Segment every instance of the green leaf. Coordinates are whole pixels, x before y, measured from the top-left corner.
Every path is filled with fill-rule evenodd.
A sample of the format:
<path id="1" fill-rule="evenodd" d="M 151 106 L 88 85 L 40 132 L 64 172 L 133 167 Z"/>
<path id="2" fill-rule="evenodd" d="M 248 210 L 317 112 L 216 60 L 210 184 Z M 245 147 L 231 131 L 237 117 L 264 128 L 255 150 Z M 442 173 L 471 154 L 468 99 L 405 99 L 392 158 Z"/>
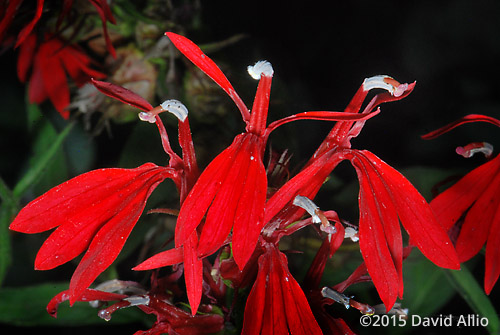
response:
<path id="1" fill-rule="evenodd" d="M 68 124 L 61 133 L 57 135 L 55 139 L 46 151 L 34 159 L 34 160 L 29 169 L 26 173 L 14 188 L 13 193 L 15 197 L 19 197 L 23 195 L 29 187 L 33 185 L 39 179 L 46 167 L 47 167 L 63 144 L 64 140 L 70 132 L 74 124 Z"/>
<path id="2" fill-rule="evenodd" d="M 93 308 L 86 302 L 76 302 L 73 307 L 69 307 L 69 303 L 65 302 L 59 305 L 58 314 L 57 318 L 51 317 L 46 310 L 46 306 L 51 299 L 60 292 L 67 289 L 69 285 L 68 283 L 46 283 L 41 285 L 15 288 L 4 288 L 0 289 L 0 323 L 23 326 L 77 326 L 97 324 L 98 325 L 107 325 L 106 321 L 98 317 L 98 309 Z M 138 309 L 134 307 L 130 307 L 118 311 L 114 313 L 109 324 L 122 324 L 146 320 L 148 317 Z"/>
<path id="3" fill-rule="evenodd" d="M 483 317 L 487 318 L 488 322 L 487 328 L 490 334 L 498 334 L 500 327 L 500 320 L 490 300 L 482 288 L 468 269 L 465 264 L 461 264 L 461 270 L 456 271 L 452 270 L 446 270 L 445 272 L 449 281 L 456 289 L 471 308 L 473 311 Z"/>
<path id="4" fill-rule="evenodd" d="M 438 267 L 432 263 L 417 250 L 415 249 L 409 257 L 405 261 L 403 265 L 404 277 L 404 298 L 402 302 L 404 308 L 408 308 L 410 313 L 414 315 L 425 316 L 433 315 L 451 299 L 456 293 L 454 287 L 448 285 L 446 274 Z"/>

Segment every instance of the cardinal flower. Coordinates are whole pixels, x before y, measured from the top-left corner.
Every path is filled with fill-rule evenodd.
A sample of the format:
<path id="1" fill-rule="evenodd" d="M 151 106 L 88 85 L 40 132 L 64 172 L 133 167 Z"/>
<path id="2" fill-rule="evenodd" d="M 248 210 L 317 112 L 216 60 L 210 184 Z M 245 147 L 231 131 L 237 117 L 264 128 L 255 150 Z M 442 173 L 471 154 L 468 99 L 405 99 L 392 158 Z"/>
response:
<path id="1" fill-rule="evenodd" d="M 25 233 L 38 233 L 58 227 L 40 248 L 35 261 L 35 268 L 39 270 L 52 269 L 73 259 L 86 250 L 84 255 L 74 273 L 70 282 L 69 297 L 71 305 L 81 297 L 87 288 L 117 257 L 130 233 L 142 213 L 148 198 L 158 184 L 167 179 L 172 179 L 177 186 L 182 199 L 198 174 L 187 116 L 187 109 L 176 100 L 169 100 L 155 109 L 145 100 L 131 91 L 109 83 L 94 81 L 97 88 L 108 95 L 139 108 L 145 113 L 153 110 L 160 111 L 168 110 L 177 115 L 179 119 L 179 139 L 184 154 L 182 159 L 171 150 L 165 129 L 159 116 L 155 115 L 151 121 L 157 124 L 165 151 L 170 157 L 169 166 L 165 167 L 147 163 L 134 169 L 111 168 L 95 170 L 76 177 L 50 190 L 24 207 L 10 225 L 10 229 Z"/>
<path id="2" fill-rule="evenodd" d="M 390 310 L 398 296 L 403 297 L 403 278 L 402 273 L 403 247 L 399 221 L 403 224 L 413 243 L 421 250 L 423 254 L 438 266 L 455 269 L 459 268 L 459 263 L 452 243 L 425 200 L 406 178 L 393 168 L 369 151 L 352 149 L 350 140 L 359 135 L 367 119 L 354 121 L 338 121 L 334 127 L 303 169 L 278 190 L 266 203 L 264 222 L 277 222 L 279 228 L 283 228 L 282 224 L 298 219 L 304 213 L 299 208 L 287 205 L 298 195 L 313 199 L 332 170 L 343 160 L 349 160 L 356 170 L 360 184 L 359 203 L 360 212 L 359 227 L 359 238 L 360 250 L 369 273 L 378 292 L 387 309 Z M 376 115 L 379 110 L 375 108 L 381 103 L 399 100 L 407 96 L 413 90 L 414 84 L 401 84 L 388 76 L 383 75 L 367 78 L 346 108 L 345 113 L 360 112 L 363 102 L 371 89 L 383 89 L 388 92 L 376 94 L 359 115 Z"/>
<path id="3" fill-rule="evenodd" d="M 90 80 L 91 77 L 98 78 L 105 78 L 104 74 L 91 68 L 91 60 L 81 49 L 62 40 L 55 36 L 50 35 L 46 35 L 46 39 L 38 45 L 37 36 L 32 33 L 24 42 L 21 46 L 18 58 L 17 69 L 19 79 L 23 82 L 29 80 L 29 89 L 28 94 L 30 102 L 40 104 L 48 98 L 63 118 L 69 119 L 69 111 L 64 109 L 70 104 L 70 90 L 69 92 L 67 73 L 73 79 L 77 86 L 81 86 Z"/>
<path id="4" fill-rule="evenodd" d="M 25 0 L 9 0 L 0 4 L 0 42 L 2 42 L 7 33 L 9 28 L 16 16 L 19 9 Z M 106 21 L 116 24 L 115 20 L 108 5 L 106 0 L 90 0 L 90 2 L 96 9 L 101 19 L 103 28 L 103 32 L 108 50 L 113 57 L 115 57 L 115 51 L 111 43 L 107 30 Z M 17 37 L 15 45 L 16 48 L 23 44 L 24 42 L 32 32 L 35 26 L 41 17 L 43 12 L 43 8 L 45 0 L 37 0 L 35 14 L 29 23 L 22 28 Z M 66 0 L 62 2 L 62 6 L 57 23 L 58 25 L 57 29 L 66 15 L 70 12 L 74 0 Z"/>
<path id="5" fill-rule="evenodd" d="M 500 242 L 500 155 L 498 155 L 467 174 L 455 184 L 440 194 L 431 202 L 431 206 L 446 230 L 451 228 L 464 217 L 455 246 L 460 262 L 466 262 L 480 251 L 486 243 L 484 288 L 487 294 L 491 292 L 500 275 L 500 268 L 499 264 L 500 254 L 498 246 Z M 448 125 L 423 136 L 424 139 L 431 139 L 441 135 L 462 124 L 473 122 L 486 122 L 500 127 L 500 120 L 491 117 L 474 114 L 470 114 Z M 487 158 L 491 157 L 493 148 L 490 144 L 482 142 L 474 143 L 456 149 L 457 153 L 467 158 L 478 152 L 484 153 Z"/>
<path id="6" fill-rule="evenodd" d="M 263 217 L 267 190 L 267 178 L 262 159 L 269 134 L 279 126 L 288 122 L 301 119 L 340 120 L 360 119 L 364 117 L 351 113 L 325 112 L 306 112 L 290 116 L 266 126 L 272 78 L 274 73 L 271 63 L 259 60 L 254 66 L 248 66 L 248 73 L 259 82 L 254 102 L 250 112 L 228 80 L 214 62 L 209 58 L 192 41 L 173 33 L 166 33 L 173 44 L 190 60 L 218 84 L 236 104 L 246 125 L 246 131 L 236 137 L 231 145 L 214 159 L 203 172 L 181 207 L 177 223 L 175 236 L 176 248 L 181 247 L 204 219 L 203 227 L 197 248 L 198 257 L 203 257 L 214 252 L 223 245 L 232 230 L 232 249 L 234 258 L 240 269 L 244 267 L 254 249 L 265 221 Z"/>

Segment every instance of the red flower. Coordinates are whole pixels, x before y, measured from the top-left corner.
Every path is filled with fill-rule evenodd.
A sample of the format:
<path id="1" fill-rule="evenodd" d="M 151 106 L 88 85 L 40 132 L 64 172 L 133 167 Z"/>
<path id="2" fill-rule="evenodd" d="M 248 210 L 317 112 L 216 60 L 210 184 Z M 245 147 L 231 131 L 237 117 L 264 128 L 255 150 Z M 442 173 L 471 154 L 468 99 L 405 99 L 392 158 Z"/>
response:
<path id="1" fill-rule="evenodd" d="M 76 46 L 67 44 L 66 42 L 54 36 L 47 35 L 46 40 L 37 46 L 37 36 L 34 33 L 25 40 L 20 49 L 17 66 L 18 76 L 23 83 L 28 79 L 28 74 L 31 67 L 31 73 L 29 77 L 29 98 L 30 102 L 40 104 L 48 98 L 52 103 L 63 118 L 69 119 L 69 111 L 64 109 L 70 104 L 70 94 L 66 72 L 75 82 L 78 87 L 89 81 L 91 77 L 100 78 L 106 77 L 103 73 L 94 70 L 90 68 L 91 60 L 85 53 Z"/>
<path id="2" fill-rule="evenodd" d="M 500 268 L 499 264 L 500 254 L 498 246 L 500 242 L 500 154 L 470 172 L 452 186 L 432 200 L 431 205 L 438 219 L 443 225 L 445 229 L 450 229 L 465 215 L 455 246 L 460 262 L 465 262 L 477 254 L 486 242 L 484 287 L 487 294 L 489 294 L 500 276 Z M 500 121 L 491 117 L 480 115 L 471 114 L 435 131 L 423 136 L 424 139 L 432 139 L 462 124 L 472 122 L 487 122 L 500 127 Z M 458 147 L 456 152 L 466 157 L 470 157 L 477 152 L 483 152 L 488 158 L 492 152 L 492 147 L 486 143 L 473 143 L 464 147 Z"/>
<path id="3" fill-rule="evenodd" d="M 156 114 L 153 119 L 159 129 L 164 150 L 170 157 L 169 167 L 161 167 L 149 162 L 135 169 L 119 169 L 115 168 L 95 170 L 76 177 L 50 190 L 24 207 L 10 225 L 10 229 L 26 233 L 38 233 L 58 227 L 45 242 L 38 253 L 35 263 L 35 268 L 41 270 L 51 269 L 69 261 L 87 249 L 70 282 L 70 303 L 72 304 L 80 298 L 87 288 L 117 257 L 131 231 L 141 215 L 149 196 L 159 183 L 168 178 L 172 179 L 178 187 L 182 200 L 198 174 L 188 122 L 185 115 L 179 115 L 179 139 L 183 152 L 183 159 L 176 155 L 171 149 L 165 129 L 161 120 Z M 172 101 L 162 104 L 165 108 L 155 109 L 145 100 L 133 92 L 109 83 L 93 81 L 97 88 L 108 95 L 143 110 L 145 114 L 151 111 L 173 110 L 177 114 L 180 102 Z"/>
<path id="4" fill-rule="evenodd" d="M 178 179 L 178 173 L 171 168 L 160 167 L 150 162 L 135 169 L 107 169 L 95 170 L 76 177 L 52 189 L 23 208 L 12 223 L 9 229 L 25 233 L 38 233 L 58 227 L 49 237 L 39 250 L 35 262 L 35 268 L 39 270 L 52 269 L 73 259 L 86 250 L 85 254 L 75 271 L 70 282 L 70 300 L 72 304 L 79 299 L 87 287 L 115 260 L 143 210 L 147 199 L 156 186 L 166 178 Z"/>
<path id="5" fill-rule="evenodd" d="M 350 139 L 358 135 L 364 125 L 365 120 L 338 122 L 302 171 L 301 171 L 277 191 L 266 204 L 264 222 L 292 222 L 302 215 L 303 211 L 288 205 L 298 194 L 313 199 L 324 181 L 335 167 L 343 160 L 350 160 L 357 172 L 360 183 L 359 205 L 360 209 L 359 235 L 361 252 L 376 289 L 388 311 L 394 304 L 398 295 L 402 298 L 403 290 L 402 272 L 403 248 L 399 223 L 399 219 L 416 245 L 426 257 L 439 266 L 458 270 L 459 264 L 455 251 L 445 231 L 440 225 L 425 200 L 413 186 L 398 172 L 370 152 L 351 149 Z M 384 76 L 377 76 L 366 79 L 346 109 L 346 112 L 359 112 L 366 95 L 371 89 L 380 88 L 389 91 L 375 96 L 360 115 L 374 115 L 373 109 L 381 103 L 398 100 L 406 96 L 412 91 L 414 84 L 400 84 L 390 77 Z"/>
<path id="6" fill-rule="evenodd" d="M 4 38 L 10 26 L 24 0 L 11 0 L 0 4 L 0 43 Z M 101 19 L 103 27 L 103 32 L 108 50 L 113 57 L 117 57 L 108 34 L 106 24 L 107 21 L 116 24 L 115 20 L 108 5 L 106 0 L 90 0 L 91 4 L 95 7 Z M 33 30 L 40 18 L 43 12 L 43 8 L 45 0 L 37 0 L 37 5 L 34 17 L 19 33 L 15 45 L 16 48 L 22 44 L 26 40 Z M 57 23 L 59 26 L 65 16 L 70 12 L 74 0 L 64 0 L 62 3 L 62 8 Z"/>
<path id="7" fill-rule="evenodd" d="M 246 132 L 237 136 L 232 144 L 214 159 L 204 171 L 181 207 L 176 228 L 176 247 L 181 247 L 200 224 L 206 215 L 201 234 L 198 249 L 198 256 L 202 257 L 211 254 L 223 245 L 232 229 L 232 247 L 234 258 L 240 269 L 244 267 L 255 248 L 259 234 L 265 222 L 263 219 L 267 188 L 267 179 L 262 159 L 268 136 L 277 127 L 288 122 L 301 119 L 336 120 L 360 119 L 360 116 L 349 113 L 321 112 L 308 112 L 290 116 L 286 118 L 272 123 L 266 127 L 269 101 L 273 71 L 271 64 L 265 61 L 258 62 L 253 66 L 247 67 L 252 78 L 260 80 L 251 113 L 247 108 L 225 76 L 213 61 L 209 58 L 191 41 L 181 36 L 171 33 L 166 33 L 173 44 L 190 60 L 218 84 L 230 97 L 238 107 L 246 125 Z"/>
<path id="8" fill-rule="evenodd" d="M 258 260 L 259 265 L 257 278 L 246 303 L 242 334 L 323 334 L 317 323 L 301 288 L 289 272 L 286 256 L 280 252 L 275 244 L 266 243 L 264 246 L 265 250 Z"/>

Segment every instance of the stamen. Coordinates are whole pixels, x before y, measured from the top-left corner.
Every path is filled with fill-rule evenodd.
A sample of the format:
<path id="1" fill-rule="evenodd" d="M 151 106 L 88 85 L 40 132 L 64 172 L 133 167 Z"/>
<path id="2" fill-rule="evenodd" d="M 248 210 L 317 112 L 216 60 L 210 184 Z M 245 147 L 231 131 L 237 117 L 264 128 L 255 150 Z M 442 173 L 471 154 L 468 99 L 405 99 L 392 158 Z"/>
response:
<path id="1" fill-rule="evenodd" d="M 486 158 L 488 158 L 492 155 L 493 151 L 493 146 L 490 144 L 486 142 L 475 142 L 467 145 L 463 147 L 457 147 L 456 149 L 456 153 L 464 157 L 465 158 L 469 158 L 473 156 L 474 154 L 478 153 L 482 153 L 484 154 Z"/>
<path id="2" fill-rule="evenodd" d="M 358 231 L 356 228 L 352 227 L 348 226 L 350 227 L 346 227 L 345 230 L 344 238 L 349 238 L 354 242 L 358 242 L 359 240 Z"/>
<path id="3" fill-rule="evenodd" d="M 247 67 L 247 70 L 251 77 L 256 80 L 260 80 L 261 76 L 261 75 L 268 76 L 273 76 L 274 71 L 271 64 L 267 61 L 258 61 L 255 65 Z"/>
<path id="4" fill-rule="evenodd" d="M 151 123 L 156 123 L 156 115 L 157 115 L 165 111 L 169 112 L 177 117 L 180 121 L 184 122 L 188 115 L 188 111 L 184 104 L 179 101 L 174 99 L 170 99 L 165 101 L 158 106 L 147 112 L 140 112 L 138 116 L 139 116 L 140 120 L 145 121 Z"/>
<path id="5" fill-rule="evenodd" d="M 313 223 L 320 223 L 322 222 L 320 217 L 318 216 L 316 212 L 319 208 L 315 203 L 308 198 L 303 196 L 297 195 L 293 201 L 293 205 L 300 207 L 304 209 L 308 212 L 309 215 L 311 215 Z"/>
<path id="6" fill-rule="evenodd" d="M 305 209 L 312 218 L 312 223 L 321 223 L 320 230 L 328 234 L 329 242 L 331 239 L 331 235 L 336 233 L 336 227 L 332 226 L 325 215 L 313 201 L 306 197 L 298 195 L 300 196 L 296 196 L 293 202 L 294 205 Z"/>
<path id="7" fill-rule="evenodd" d="M 328 287 L 324 287 L 321 291 L 322 296 L 333 300 L 344 305 L 346 309 L 349 309 L 350 305 L 350 297 L 347 296 L 332 289 Z"/>
<path id="8" fill-rule="evenodd" d="M 391 77 L 386 75 L 378 75 L 368 78 L 366 78 L 363 83 L 363 89 L 366 91 L 377 88 L 383 89 L 389 92 L 392 96 L 398 97 L 402 95 L 408 88 L 408 84 L 400 84 L 398 81 Z"/>

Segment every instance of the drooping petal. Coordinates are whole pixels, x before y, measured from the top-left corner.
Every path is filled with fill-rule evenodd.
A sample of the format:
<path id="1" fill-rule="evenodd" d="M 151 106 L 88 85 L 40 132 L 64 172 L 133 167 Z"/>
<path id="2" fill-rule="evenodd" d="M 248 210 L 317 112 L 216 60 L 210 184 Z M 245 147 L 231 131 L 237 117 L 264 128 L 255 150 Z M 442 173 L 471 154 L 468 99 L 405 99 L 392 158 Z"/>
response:
<path id="1" fill-rule="evenodd" d="M 116 52 L 113 46 L 107 30 L 107 21 L 110 21 L 112 23 L 116 23 L 114 18 L 108 5 L 106 1 L 100 0 L 90 0 L 96 9 L 99 15 L 102 22 L 103 35 L 105 39 L 106 45 L 108 51 L 112 56 L 112 57 L 116 58 Z"/>
<path id="2" fill-rule="evenodd" d="M 438 220 L 446 230 L 450 229 L 470 206 L 474 203 L 490 184 L 493 179 L 500 171 L 500 156 L 497 157 L 471 171 L 456 183 L 433 199 L 430 204 L 435 213 Z"/>
<path id="3" fill-rule="evenodd" d="M 395 301 L 394 293 L 398 293 L 401 298 L 403 294 L 403 287 L 402 260 L 403 249 L 401 232 L 397 213 L 390 193 L 381 176 L 375 168 L 367 161 L 353 159 L 352 162 L 357 171 L 360 185 L 360 248 L 369 272 L 387 309 L 390 310 Z M 384 233 L 385 241 L 383 241 L 378 233 L 372 232 L 375 238 L 371 239 L 368 235 L 370 231 L 378 229 Z M 393 273 L 391 268 L 395 269 L 398 277 L 398 283 L 391 282 Z M 391 261 L 388 260 L 385 248 L 389 251 L 391 257 Z M 369 224 L 369 230 L 364 226 L 365 222 Z M 385 264 L 386 270 L 381 269 L 382 264 Z M 373 260 L 379 255 L 379 260 L 375 261 Z M 364 237 L 365 241 L 361 241 L 364 233 Z M 379 288 L 377 285 L 386 285 Z M 376 272 L 381 272 L 380 275 Z"/>
<path id="4" fill-rule="evenodd" d="M 457 256 L 453 246 L 446 232 L 438 222 L 433 212 L 430 207 L 422 196 L 405 177 L 393 168 L 369 151 L 357 151 L 367 158 L 379 173 L 392 196 L 395 207 L 402 224 L 414 243 L 427 258 L 437 265 L 441 267 L 453 269 L 459 269 L 459 264 Z"/>
<path id="5" fill-rule="evenodd" d="M 92 82 L 97 89 L 104 94 L 110 97 L 118 100 L 125 103 L 142 110 L 146 112 L 150 111 L 153 107 L 149 102 L 139 95 L 123 87 L 107 82 L 100 81 L 92 79 Z"/>
<path id="6" fill-rule="evenodd" d="M 198 239 L 197 232 L 193 231 L 190 236 L 184 244 L 183 248 L 184 266 L 184 271 L 188 300 L 190 304 L 192 315 L 195 315 L 198 309 L 201 300 L 203 284 L 203 268 L 202 261 L 198 256 Z"/>
<path id="7" fill-rule="evenodd" d="M 92 171 L 74 178 L 52 189 L 27 205 L 18 215 L 11 225 L 10 229 L 27 233 L 35 233 L 47 230 L 57 226 L 60 226 L 47 240 L 39 251 L 35 263 L 36 269 L 50 269 L 66 262 L 75 257 L 88 247 L 89 248 L 73 275 L 70 287 L 71 303 L 76 301 L 97 276 L 114 261 L 143 210 L 148 197 L 157 185 L 166 178 L 177 178 L 175 171 L 148 163 L 134 169 L 104 169 Z"/>
<path id="8" fill-rule="evenodd" d="M 5 33 L 9 27 L 17 12 L 18 8 L 23 1 L 24 0 L 11 0 L 8 4 L 3 14 L 4 14 L 0 21 L 0 41 L 2 40 L 5 34 Z"/>
<path id="9" fill-rule="evenodd" d="M 500 174 L 498 174 L 490 182 L 486 189 L 475 202 L 467 213 L 455 245 L 460 262 L 465 262 L 471 258 L 479 252 L 487 240 L 489 236 L 496 234 L 496 231 L 490 229 L 494 223 L 494 219 L 500 205 Z"/>
<path id="10" fill-rule="evenodd" d="M 241 113 L 244 121 L 248 121 L 250 119 L 250 115 L 248 109 L 224 74 L 222 72 L 218 66 L 206 55 L 203 52 L 199 47 L 187 38 L 171 32 L 167 32 L 166 34 L 179 51 L 198 67 L 221 87 L 230 97 L 234 101 Z"/>
<path id="11" fill-rule="evenodd" d="M 230 162 L 231 167 L 225 176 L 208 212 L 200 239 L 199 253 L 203 255 L 212 253 L 222 245 L 233 226 L 233 255 L 238 266 L 242 269 L 252 254 L 263 224 L 262 218 L 266 198 L 267 180 L 265 169 L 260 157 L 262 146 L 260 139 L 256 136 L 251 134 L 247 134 L 241 137 L 241 142 Z"/>
<path id="12" fill-rule="evenodd" d="M 279 251 L 276 246 L 267 246 L 266 251 L 259 259 L 259 270 L 257 278 L 248 298 L 245 310 L 242 334 L 323 334 L 312 313 L 311 309 L 302 289 L 289 272 L 286 256 Z"/>

